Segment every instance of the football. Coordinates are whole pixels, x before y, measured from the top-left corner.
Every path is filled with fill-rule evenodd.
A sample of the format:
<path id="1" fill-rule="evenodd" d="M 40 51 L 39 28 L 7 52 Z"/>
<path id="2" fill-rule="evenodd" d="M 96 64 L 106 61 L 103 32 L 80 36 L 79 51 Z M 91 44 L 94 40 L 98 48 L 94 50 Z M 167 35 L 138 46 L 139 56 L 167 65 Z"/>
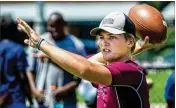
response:
<path id="1" fill-rule="evenodd" d="M 133 7 L 129 10 L 129 14 L 128 15 L 131 20 L 132 20 L 135 25 L 136 31 L 136 35 L 142 39 L 143 41 L 147 35 L 148 37 L 149 35 L 150 43 L 156 44 L 154 43 L 159 43 L 163 42 L 166 38 L 167 29 L 167 25 L 162 15 L 158 10 L 151 6 L 144 4 L 140 4 L 142 5 L 137 5 Z"/>

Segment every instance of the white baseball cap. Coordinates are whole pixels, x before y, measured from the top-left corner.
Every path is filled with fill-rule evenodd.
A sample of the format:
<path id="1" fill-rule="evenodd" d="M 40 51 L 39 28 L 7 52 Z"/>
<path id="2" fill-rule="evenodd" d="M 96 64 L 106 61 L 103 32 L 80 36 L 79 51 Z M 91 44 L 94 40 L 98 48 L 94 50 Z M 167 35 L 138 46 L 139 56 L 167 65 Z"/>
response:
<path id="1" fill-rule="evenodd" d="M 96 36 L 99 32 L 101 30 L 103 30 L 113 34 L 118 34 L 129 33 L 135 36 L 135 27 L 134 23 L 130 20 L 128 16 L 121 12 L 117 11 L 116 12 L 112 12 L 108 14 L 108 15 L 104 17 L 99 26 L 100 27 L 93 28 L 90 32 L 90 33 L 92 36 Z"/>

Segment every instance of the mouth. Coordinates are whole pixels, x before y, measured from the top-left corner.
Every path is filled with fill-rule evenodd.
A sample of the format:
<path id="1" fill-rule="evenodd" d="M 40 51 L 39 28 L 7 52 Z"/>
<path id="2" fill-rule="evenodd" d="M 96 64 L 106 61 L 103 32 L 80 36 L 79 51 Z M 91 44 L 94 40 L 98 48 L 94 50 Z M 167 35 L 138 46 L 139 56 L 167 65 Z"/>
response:
<path id="1" fill-rule="evenodd" d="M 53 36 L 58 36 L 58 33 L 57 32 L 53 32 Z"/>
<path id="2" fill-rule="evenodd" d="M 111 52 L 111 50 L 106 48 L 105 47 L 102 51 L 105 53 L 107 53 Z"/>

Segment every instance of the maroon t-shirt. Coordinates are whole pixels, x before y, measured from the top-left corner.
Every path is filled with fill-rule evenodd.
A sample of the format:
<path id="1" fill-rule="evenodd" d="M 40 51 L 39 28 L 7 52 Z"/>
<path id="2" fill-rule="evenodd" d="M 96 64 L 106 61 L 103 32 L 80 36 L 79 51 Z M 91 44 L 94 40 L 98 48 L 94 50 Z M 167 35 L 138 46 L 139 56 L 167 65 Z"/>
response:
<path id="1" fill-rule="evenodd" d="M 132 61 L 128 61 L 126 62 L 114 62 L 106 66 L 110 71 L 112 75 L 112 84 L 111 86 L 107 86 L 99 84 L 97 86 L 98 90 L 97 97 L 97 108 L 148 108 L 150 107 L 149 102 L 149 95 L 148 86 L 146 80 L 145 74 L 143 72 L 142 68 Z"/>

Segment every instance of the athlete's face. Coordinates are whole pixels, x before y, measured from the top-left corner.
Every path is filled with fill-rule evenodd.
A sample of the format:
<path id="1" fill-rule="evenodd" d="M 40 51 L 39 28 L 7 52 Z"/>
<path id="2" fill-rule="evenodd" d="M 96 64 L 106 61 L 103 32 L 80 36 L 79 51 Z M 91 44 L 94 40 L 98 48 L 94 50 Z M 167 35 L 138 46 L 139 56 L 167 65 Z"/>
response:
<path id="1" fill-rule="evenodd" d="M 113 62 L 114 61 L 119 60 L 125 56 L 128 55 L 131 49 L 129 45 L 129 44 L 128 40 L 126 40 L 124 35 L 122 34 L 112 34 L 105 31 L 101 31 L 98 36 L 98 44 L 105 60 L 109 62 Z"/>

